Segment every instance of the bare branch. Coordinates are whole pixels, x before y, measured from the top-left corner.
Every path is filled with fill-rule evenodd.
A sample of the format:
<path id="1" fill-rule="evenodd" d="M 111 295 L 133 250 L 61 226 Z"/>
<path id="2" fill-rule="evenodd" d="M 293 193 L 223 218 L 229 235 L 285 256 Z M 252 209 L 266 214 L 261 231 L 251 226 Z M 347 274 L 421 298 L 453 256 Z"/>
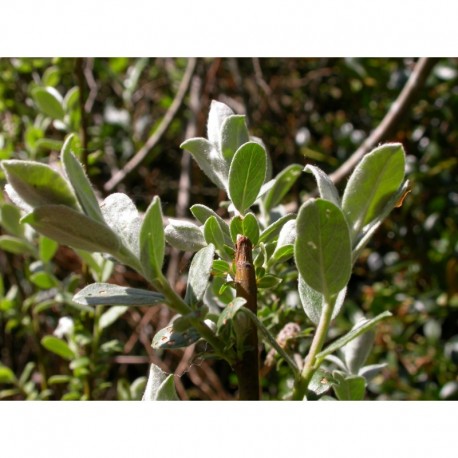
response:
<path id="1" fill-rule="evenodd" d="M 144 145 L 126 164 L 123 169 L 117 171 L 105 185 L 104 187 L 105 191 L 110 192 L 131 172 L 144 160 L 151 149 L 155 146 L 169 126 L 182 103 L 189 86 L 196 64 L 196 58 L 189 58 L 185 72 L 175 97 L 171 105 L 157 128 Z"/>

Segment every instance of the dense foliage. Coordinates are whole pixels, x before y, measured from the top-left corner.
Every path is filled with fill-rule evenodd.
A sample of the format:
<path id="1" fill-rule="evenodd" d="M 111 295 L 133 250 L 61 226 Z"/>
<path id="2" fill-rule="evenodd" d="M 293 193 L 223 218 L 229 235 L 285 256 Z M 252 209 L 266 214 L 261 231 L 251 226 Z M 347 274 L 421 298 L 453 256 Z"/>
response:
<path id="1" fill-rule="evenodd" d="M 0 61 L 0 159 L 32 159 L 53 165 L 68 133 L 79 132 L 79 143 L 76 149 L 101 197 L 117 190 L 127 193 L 143 211 L 155 195 L 161 195 L 165 216 L 195 219 L 186 209 L 195 202 L 214 208 L 224 197 L 178 146 L 189 137 L 205 136 L 205 124 L 211 99 L 221 100 L 238 113 L 247 114 L 250 132 L 262 138 L 270 154 L 274 175 L 290 164 L 315 164 L 329 173 L 340 166 L 380 122 L 411 75 L 414 59 L 201 59 L 193 69 L 188 59 L 4 59 Z M 403 119 L 384 140 L 402 143 L 407 153 L 408 173 L 413 190 L 390 216 L 357 261 L 343 311 L 336 320 L 331 339 L 350 329 L 361 312 L 373 316 L 388 310 L 395 316 L 379 325 L 369 362 L 388 363 L 369 384 L 367 399 L 452 399 L 458 397 L 457 365 L 458 343 L 458 304 L 456 151 L 457 133 L 452 124 L 458 100 L 457 61 L 446 59 L 437 62 Z M 156 351 L 150 347 L 153 335 L 168 324 L 172 315 L 167 308 L 98 308 L 95 314 L 91 308 L 71 300 L 74 293 L 93 280 L 145 288 L 142 278 L 131 270 L 97 257 L 81 259 L 70 249 L 43 237 L 32 244 L 24 226 L 17 225 L 18 211 L 1 195 L 0 308 L 0 397 L 8 399 L 139 399 L 146 383 L 147 362 L 154 362 L 168 372 L 175 372 L 178 392 L 182 399 L 232 399 L 237 385 L 224 362 L 200 359 L 199 349 Z M 289 323 L 299 323 L 304 330 L 309 324 L 293 293 L 280 287 L 283 300 L 258 312 L 275 336 Z M 263 398 L 281 398 L 291 381 L 286 366 L 272 354 L 263 354 Z M 167 277 L 179 294 L 184 293 L 191 253 L 167 252 Z M 316 186 L 311 174 L 302 173 L 286 199 L 294 212 Z M 143 161 L 117 183 L 115 177 L 145 145 L 147 154 Z M 306 335 L 297 336 L 288 343 L 300 349 L 310 343 Z M 49 95 L 64 103 L 49 104 Z M 188 90 L 182 81 L 192 74 Z M 336 184 L 342 191 L 346 180 Z"/>

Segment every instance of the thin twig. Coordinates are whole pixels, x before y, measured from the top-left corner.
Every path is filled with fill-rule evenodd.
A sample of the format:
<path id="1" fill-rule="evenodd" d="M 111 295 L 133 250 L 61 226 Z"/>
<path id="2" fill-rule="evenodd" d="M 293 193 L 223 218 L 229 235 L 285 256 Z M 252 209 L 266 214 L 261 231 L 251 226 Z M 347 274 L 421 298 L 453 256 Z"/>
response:
<path id="1" fill-rule="evenodd" d="M 410 106 L 414 101 L 419 91 L 423 86 L 433 67 L 439 59 L 435 58 L 419 58 L 406 84 L 401 92 L 388 111 L 383 119 L 377 127 L 348 160 L 337 169 L 330 177 L 334 183 L 338 183 L 351 172 L 351 171 L 362 158 L 366 154 L 381 141 L 389 136 L 394 130 Z"/>
<path id="2" fill-rule="evenodd" d="M 268 104 L 275 113 L 281 114 L 281 109 L 276 99 L 272 95 L 272 91 L 270 87 L 265 80 L 263 76 L 262 69 L 260 63 L 259 58 L 252 58 L 252 61 L 256 80 L 258 84 L 264 93 L 266 97 Z"/>
<path id="3" fill-rule="evenodd" d="M 81 161 L 84 167 L 87 168 L 88 162 L 88 146 L 87 123 L 87 114 L 85 108 L 85 91 L 86 87 L 83 67 L 84 63 L 84 58 L 75 58 L 75 71 L 79 92 L 80 118 L 80 133 L 82 148 Z"/>
<path id="4" fill-rule="evenodd" d="M 151 149 L 155 146 L 169 126 L 182 103 L 189 86 L 196 64 L 196 58 L 189 58 L 185 72 L 174 100 L 161 121 L 158 127 L 149 138 L 144 145 L 126 164 L 123 169 L 115 173 L 105 185 L 104 188 L 106 192 L 111 192 L 118 184 L 124 180 L 127 175 L 131 172 L 144 160 Z"/>

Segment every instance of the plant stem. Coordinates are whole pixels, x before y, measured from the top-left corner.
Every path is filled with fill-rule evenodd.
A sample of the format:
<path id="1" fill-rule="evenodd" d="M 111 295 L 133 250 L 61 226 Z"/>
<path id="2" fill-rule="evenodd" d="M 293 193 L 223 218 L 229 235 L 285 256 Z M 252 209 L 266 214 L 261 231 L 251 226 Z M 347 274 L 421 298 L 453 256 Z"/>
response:
<path id="1" fill-rule="evenodd" d="M 190 319 L 192 325 L 205 340 L 211 344 L 216 354 L 227 362 L 232 365 L 235 359 L 232 353 L 225 351 L 225 346 L 223 341 L 204 323 L 197 318 Z M 152 283 L 158 291 L 162 293 L 167 300 L 167 305 L 173 310 L 183 315 L 189 314 L 193 311 L 173 289 L 164 276 L 153 281 Z"/>
<path id="2" fill-rule="evenodd" d="M 294 400 L 302 400 L 307 392 L 308 386 L 318 366 L 316 364 L 316 356 L 321 350 L 325 341 L 326 337 L 332 317 L 332 314 L 334 306 L 334 301 L 327 298 L 323 298 L 324 304 L 321 316 L 305 363 L 300 379 L 297 380 L 294 388 L 293 397 Z"/>
<path id="3" fill-rule="evenodd" d="M 240 359 L 235 363 L 234 368 L 238 378 L 239 386 L 239 400 L 260 400 L 259 367 L 259 358 L 257 328 L 253 320 L 248 320 L 246 334 L 243 343 L 244 348 Z M 236 268 L 235 280 L 237 297 L 241 297 L 246 299 L 246 308 L 256 316 L 257 310 L 257 290 L 255 272 L 252 259 L 252 245 L 249 238 L 238 235 L 235 258 Z"/>
<path id="4" fill-rule="evenodd" d="M 80 116 L 80 131 L 82 148 L 81 161 L 86 169 L 88 165 L 88 146 L 87 123 L 87 118 L 85 108 L 85 87 L 86 87 L 84 75 L 83 64 L 83 58 L 75 58 L 75 70 L 79 92 Z"/>

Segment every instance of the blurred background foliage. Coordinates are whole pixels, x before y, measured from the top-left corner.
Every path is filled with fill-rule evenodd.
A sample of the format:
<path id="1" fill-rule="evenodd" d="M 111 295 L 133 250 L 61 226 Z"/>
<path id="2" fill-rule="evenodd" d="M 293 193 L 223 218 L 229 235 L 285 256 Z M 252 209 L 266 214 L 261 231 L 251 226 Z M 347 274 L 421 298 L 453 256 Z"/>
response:
<path id="1" fill-rule="evenodd" d="M 165 215 L 192 218 L 188 206 L 199 202 L 216 209 L 223 196 L 178 146 L 186 137 L 205 136 L 205 124 L 211 99 L 221 100 L 239 114 L 246 114 L 250 133 L 262 138 L 272 158 L 274 175 L 291 163 L 313 164 L 330 173 L 340 167 L 378 125 L 407 81 L 417 60 L 376 58 L 252 59 L 244 58 L 198 59 L 186 95 L 141 164 L 110 190 L 106 185 L 116 172 L 123 169 L 156 131 L 172 108 L 188 64 L 188 59 L 143 58 L 33 59 L 0 59 L 0 159 L 32 159 L 55 164 L 66 133 L 77 132 L 80 139 L 79 154 L 101 198 L 114 191 L 127 193 L 143 211 L 156 193 L 161 196 Z M 367 399 L 418 400 L 458 399 L 458 172 L 456 113 L 458 109 L 458 59 L 439 59 L 394 132 L 383 141 L 399 141 L 405 146 L 412 191 L 381 227 L 355 267 L 346 304 L 332 329 L 331 339 L 349 329 L 359 310 L 370 317 L 389 309 L 394 316 L 378 326 L 374 347 L 368 363 L 388 363 L 383 372 L 368 385 Z M 122 266 L 84 264 L 72 250 L 32 236 L 17 224 L 17 214 L 4 195 L 0 192 L 0 399 L 140 399 L 150 361 L 177 375 L 177 390 L 183 399 L 234 399 L 236 384 L 226 364 L 196 358 L 193 345 L 184 351 L 154 352 L 150 346 L 153 335 L 172 318 L 167 308 L 131 309 L 109 314 L 77 309 L 70 299 L 73 293 L 97 277 L 122 285 L 145 286 L 137 275 Z M 303 329 L 310 327 L 289 284 L 279 291 L 284 299 L 259 315 L 271 314 L 271 331 L 277 334 L 287 322 L 297 321 Z M 289 382 L 286 365 L 264 371 L 263 390 L 265 399 L 280 398 Z M 180 293 L 184 293 L 189 254 L 170 251 L 166 266 L 168 278 Z M 303 174 L 285 201 L 294 210 L 314 189 L 313 177 Z M 45 88 L 60 101 L 65 111 L 40 106 L 40 88 Z M 64 346 L 52 341 L 53 332 Z M 2 188 L 6 180 L 0 175 Z"/>

